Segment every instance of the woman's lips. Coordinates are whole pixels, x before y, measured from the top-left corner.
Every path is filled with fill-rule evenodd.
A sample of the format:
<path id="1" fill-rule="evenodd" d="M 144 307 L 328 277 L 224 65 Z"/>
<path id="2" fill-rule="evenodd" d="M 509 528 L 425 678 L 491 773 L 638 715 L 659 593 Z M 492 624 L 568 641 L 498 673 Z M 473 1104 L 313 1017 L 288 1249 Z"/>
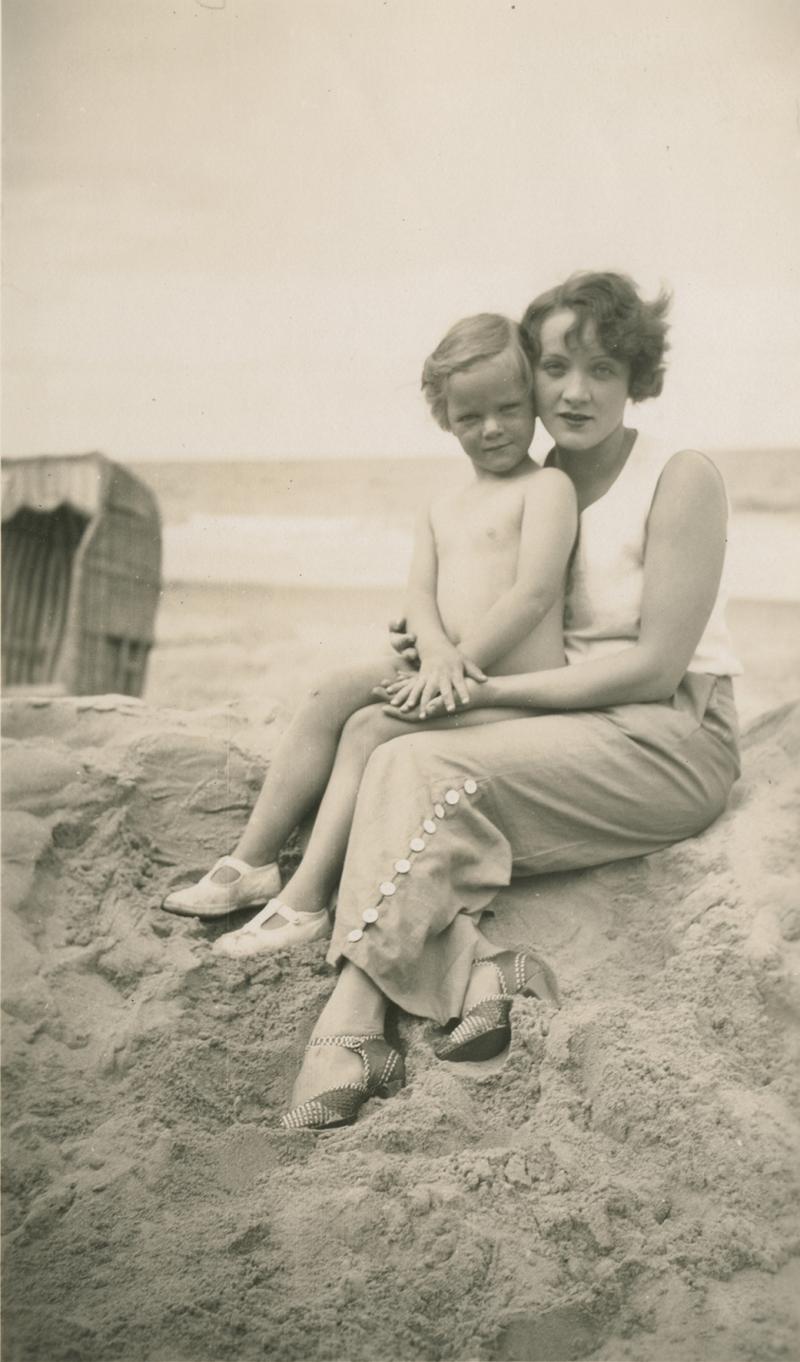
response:
<path id="1" fill-rule="evenodd" d="M 559 413 L 560 419 L 571 425 L 578 426 L 582 425 L 592 419 L 589 415 L 574 413 Z"/>

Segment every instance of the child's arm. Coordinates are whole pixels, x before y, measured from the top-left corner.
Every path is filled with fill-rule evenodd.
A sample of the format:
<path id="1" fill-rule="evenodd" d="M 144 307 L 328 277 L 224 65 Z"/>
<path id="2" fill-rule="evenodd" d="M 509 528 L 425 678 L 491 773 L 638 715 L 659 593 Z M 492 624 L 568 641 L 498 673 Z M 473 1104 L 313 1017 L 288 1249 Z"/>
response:
<path id="1" fill-rule="evenodd" d="M 514 583 L 461 641 L 459 647 L 463 655 L 483 669 L 501 658 L 535 629 L 554 604 L 563 588 L 568 560 L 574 544 L 578 521 L 576 495 L 570 479 L 557 469 L 543 469 L 533 477 L 525 495 L 516 577 Z"/>
<path id="2" fill-rule="evenodd" d="M 419 672 L 402 687 L 396 698 L 398 704 L 416 705 L 426 684 L 430 693 L 441 694 L 447 710 L 455 710 L 454 691 L 463 704 L 468 694 L 464 681 L 466 675 L 479 682 L 485 680 L 482 670 L 468 661 L 462 650 L 453 644 L 444 630 L 436 599 L 438 559 L 429 511 L 425 511 L 417 522 L 407 595 L 407 621 L 409 631 L 416 635 L 416 645 L 420 660 Z"/>
<path id="3" fill-rule="evenodd" d="M 444 629 L 438 609 L 436 594 L 438 565 L 436 546 L 427 508 L 418 518 L 415 528 L 412 558 L 406 595 L 408 629 L 416 635 L 418 652 L 422 658 L 441 649 L 445 651 L 454 648 Z"/>

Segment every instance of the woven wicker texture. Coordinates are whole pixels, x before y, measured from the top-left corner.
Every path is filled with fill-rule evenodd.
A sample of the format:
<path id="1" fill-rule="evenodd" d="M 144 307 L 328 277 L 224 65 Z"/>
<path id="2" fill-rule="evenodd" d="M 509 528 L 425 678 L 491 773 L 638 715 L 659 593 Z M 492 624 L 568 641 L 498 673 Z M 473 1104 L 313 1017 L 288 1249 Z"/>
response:
<path id="1" fill-rule="evenodd" d="M 3 685 L 8 686 L 51 686 L 67 694 L 119 693 L 140 695 L 143 690 L 161 583 L 161 527 L 157 502 L 148 488 L 130 472 L 98 454 L 5 461 L 3 471 Z"/>

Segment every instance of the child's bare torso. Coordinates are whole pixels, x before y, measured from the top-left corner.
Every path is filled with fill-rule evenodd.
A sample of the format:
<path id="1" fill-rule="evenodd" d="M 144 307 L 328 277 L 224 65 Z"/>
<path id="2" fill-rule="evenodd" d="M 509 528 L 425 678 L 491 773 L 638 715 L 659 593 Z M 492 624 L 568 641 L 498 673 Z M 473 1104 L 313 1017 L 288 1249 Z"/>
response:
<path id="1" fill-rule="evenodd" d="M 459 643 L 516 581 L 524 501 L 527 495 L 530 511 L 535 509 L 535 480 L 539 472 L 536 467 L 524 477 L 507 480 L 478 480 L 431 503 L 430 519 L 437 552 L 437 605 L 444 629 L 453 643 Z M 535 630 L 485 670 L 492 674 L 513 674 L 564 665 L 562 593 Z"/>

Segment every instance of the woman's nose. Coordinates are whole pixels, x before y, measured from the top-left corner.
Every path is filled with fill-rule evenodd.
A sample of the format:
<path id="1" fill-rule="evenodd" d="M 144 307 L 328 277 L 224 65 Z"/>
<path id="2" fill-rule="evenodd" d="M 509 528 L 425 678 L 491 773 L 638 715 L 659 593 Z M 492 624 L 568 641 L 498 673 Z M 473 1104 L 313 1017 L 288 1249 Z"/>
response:
<path id="1" fill-rule="evenodd" d="M 571 369 L 565 374 L 562 391 L 565 399 L 572 402 L 586 401 L 590 395 L 586 376 L 580 369 Z"/>

